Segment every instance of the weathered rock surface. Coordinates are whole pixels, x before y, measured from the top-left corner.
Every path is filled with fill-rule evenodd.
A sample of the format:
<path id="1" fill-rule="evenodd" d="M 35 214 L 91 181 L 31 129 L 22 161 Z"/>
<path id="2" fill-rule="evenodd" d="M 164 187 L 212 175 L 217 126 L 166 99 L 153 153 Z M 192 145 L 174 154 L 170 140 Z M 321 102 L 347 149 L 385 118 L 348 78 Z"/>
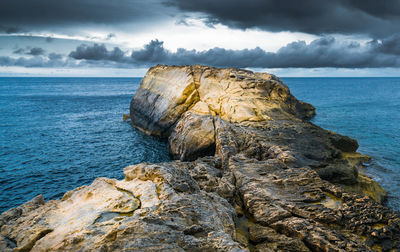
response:
<path id="1" fill-rule="evenodd" d="M 217 69 L 204 66 L 182 67 L 157 66 L 151 68 L 142 81 L 140 87 L 131 103 L 130 112 L 132 122 L 137 128 L 154 135 L 169 136 L 173 126 L 181 117 L 183 113 L 191 109 L 198 114 L 208 114 L 217 115 L 223 120 L 234 123 L 243 122 L 257 122 L 269 120 L 271 113 L 284 119 L 294 115 L 303 118 L 313 117 L 315 110 L 311 105 L 299 101 L 291 95 L 289 89 L 280 79 L 273 75 L 261 73 L 253 73 L 249 71 L 234 69 Z M 195 106 L 199 101 L 203 102 Z"/>
<path id="2" fill-rule="evenodd" d="M 244 247 L 234 241 L 235 233 L 234 219 L 236 215 L 231 205 L 215 193 L 202 191 L 196 182 L 190 175 L 188 171 L 173 163 L 153 165 L 143 164 L 127 167 L 124 171 L 126 179 L 121 181 L 103 178 L 98 178 L 89 186 L 85 186 L 66 193 L 62 199 L 44 203 L 41 196 L 17 208 L 4 213 L 0 217 L 1 232 L 0 237 L 0 251 L 81 251 L 118 251 L 122 250 L 137 251 L 207 251 L 211 250 L 220 251 L 241 251 Z"/>
<path id="3" fill-rule="evenodd" d="M 170 154 L 179 161 L 157 164 L 140 164 L 124 168 L 125 180 L 99 178 L 91 184 L 66 193 L 62 199 L 46 202 L 40 196 L 21 206 L 0 215 L 0 251 L 51 251 L 55 250 L 86 251 L 247 251 L 363 251 L 400 249 L 400 216 L 379 203 L 386 194 L 377 183 L 358 172 L 358 166 L 369 158 L 355 152 L 359 146 L 355 140 L 325 130 L 305 120 L 315 114 L 314 108 L 292 96 L 286 85 L 275 76 L 236 69 L 219 69 L 203 66 L 173 67 L 157 66 L 150 69 L 131 103 L 131 121 L 134 126 L 147 133 L 168 138 Z"/>
<path id="4" fill-rule="evenodd" d="M 215 141 L 214 118 L 209 114 L 198 114 L 195 112 L 189 111 L 184 114 L 183 119 L 178 122 L 169 138 L 169 151 L 175 159 L 186 160 L 192 161 L 201 156 L 205 156 L 214 155 L 215 151 Z"/>
<path id="5" fill-rule="evenodd" d="M 193 163 L 183 163 L 203 190 L 217 193 L 229 201 L 238 214 L 249 217 L 246 237 L 237 237 L 237 241 L 253 249 L 262 251 L 275 250 L 292 251 L 305 250 L 320 251 L 343 250 L 362 250 L 399 248 L 399 215 L 378 204 L 385 196 L 384 190 L 375 182 L 358 172 L 358 166 L 366 157 L 356 153 L 359 144 L 354 139 L 327 131 L 305 120 L 315 114 L 314 108 L 292 96 L 286 85 L 275 76 L 236 69 L 219 69 L 203 66 L 174 67 L 156 66 L 149 70 L 141 85 L 142 93 L 138 93 L 131 102 L 132 125 L 142 127 L 144 121 L 151 128 L 146 131 L 169 138 L 169 151 L 174 158 L 187 162 L 206 155 L 214 156 L 207 166 L 201 159 Z M 155 102 L 145 96 L 152 96 L 154 92 L 175 85 L 176 77 L 181 81 L 178 85 L 181 91 L 161 94 L 158 98 L 162 103 Z M 169 118 L 168 123 L 153 128 L 151 122 L 160 122 L 159 118 Z M 139 109 L 151 107 L 152 114 L 142 114 L 136 119 Z M 384 227 L 387 233 L 377 238 Z M 258 233 L 268 233 L 262 238 Z M 216 153 L 210 153 L 214 148 Z"/>

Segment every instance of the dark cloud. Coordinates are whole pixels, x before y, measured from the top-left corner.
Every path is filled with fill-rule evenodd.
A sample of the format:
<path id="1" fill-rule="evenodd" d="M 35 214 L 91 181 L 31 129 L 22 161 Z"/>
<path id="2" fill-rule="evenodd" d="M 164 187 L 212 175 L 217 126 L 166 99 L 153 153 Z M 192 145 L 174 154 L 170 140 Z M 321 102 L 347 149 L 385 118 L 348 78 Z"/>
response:
<path id="1" fill-rule="evenodd" d="M 257 28 L 270 31 L 287 31 L 302 32 L 314 34 L 329 34 L 333 33 L 348 34 L 358 33 L 371 35 L 377 37 L 384 37 L 394 33 L 398 33 L 400 25 L 400 1 L 396 0 L 387 0 L 383 1 L 371 0 L 320 0 L 316 1 L 312 0 L 249 0 L 245 1 L 239 0 L 167 0 L 168 5 L 172 5 L 177 7 L 183 11 L 202 13 L 206 16 L 206 24 L 213 25 L 217 23 L 221 23 L 232 27 L 244 29 L 249 28 Z"/>
<path id="2" fill-rule="evenodd" d="M 276 52 L 267 52 L 260 48 L 237 50 L 230 50 L 222 48 L 215 48 L 203 51 L 191 50 L 180 48 L 176 52 L 172 52 L 164 48 L 162 41 L 154 40 L 139 50 L 133 50 L 131 55 L 126 55 L 117 47 L 110 51 L 103 45 L 94 44 L 93 46 L 83 45 L 79 46 L 76 50 L 70 53 L 70 57 L 81 60 L 96 61 L 107 63 L 120 64 L 121 67 L 129 65 L 136 67 L 150 66 L 156 64 L 172 64 L 179 65 L 202 64 L 220 67 L 263 68 L 315 68 L 326 67 L 349 68 L 363 68 L 400 67 L 399 50 L 400 37 L 396 36 L 380 41 L 373 40 L 366 44 L 362 45 L 356 42 L 340 42 L 329 36 L 314 40 L 308 44 L 303 41 L 292 42 L 281 48 Z"/>
<path id="3" fill-rule="evenodd" d="M 57 67 L 76 67 L 77 65 L 76 63 L 65 60 L 64 60 L 62 56 L 61 58 L 57 57 L 33 56 L 35 57 L 22 57 L 16 58 L 4 56 L 0 56 L 0 66 L 17 66 L 30 68 L 33 67 L 50 67 L 48 68 Z"/>
<path id="4" fill-rule="evenodd" d="M 28 53 L 30 55 L 35 55 L 33 56 L 41 55 L 45 54 L 45 50 L 41 48 L 37 47 L 33 47 L 35 48 L 31 48 Z"/>
<path id="5" fill-rule="evenodd" d="M 14 49 L 13 54 L 25 54 L 25 49 L 23 48 L 19 48 L 15 50 Z"/>
<path id="6" fill-rule="evenodd" d="M 135 62 L 142 63 L 151 63 L 167 61 L 171 61 L 171 63 L 178 58 L 176 57 L 180 58 L 178 54 L 174 54 L 167 50 L 163 47 L 163 42 L 158 40 L 152 40 L 150 43 L 145 45 L 144 48 L 145 49 L 133 51 L 131 55 L 131 59 Z"/>
<path id="7" fill-rule="evenodd" d="M 109 50 L 102 44 L 96 44 L 90 45 L 82 44 L 69 54 L 67 58 L 60 54 L 52 53 L 46 54 L 43 49 L 37 47 L 17 49 L 14 53 L 25 56 L 19 58 L 7 57 L 0 57 L 0 66 L 48 67 L 99 67 L 122 68 L 147 67 L 157 64 L 180 65 L 202 64 L 220 67 L 261 68 L 322 68 L 326 67 L 341 68 L 367 68 L 400 67 L 400 36 L 395 35 L 382 40 L 373 40 L 362 44 L 352 41 L 347 42 L 339 41 L 330 36 L 322 37 L 307 44 L 304 40 L 290 43 L 275 52 L 268 52 L 258 47 L 251 49 L 233 50 L 216 47 L 212 49 L 202 51 L 180 48 L 174 52 L 164 48 L 163 41 L 153 40 L 141 49 L 126 52 L 117 47 Z"/>
<path id="8" fill-rule="evenodd" d="M 72 0 L 66 1 L 44 0 L 0 0 L 0 31 L 8 33 L 20 32 L 22 27 L 24 31 L 58 29 L 88 25 L 102 27 L 109 25 L 128 23 L 139 29 L 143 25 L 137 25 L 137 21 L 143 21 L 150 25 L 162 20 L 175 19 L 177 24 L 189 25 L 184 18 L 193 13 L 197 13 L 196 17 L 204 17 L 204 23 L 210 27 L 220 23 L 239 29 L 256 28 L 271 31 L 291 31 L 322 35 L 337 33 L 342 34 L 365 34 L 377 38 L 386 37 L 397 32 L 400 25 L 400 0 L 386 0 L 382 1 L 372 0 L 280 0 L 174 0 Z"/>
<path id="9" fill-rule="evenodd" d="M 89 46 L 85 44 L 81 44 L 83 45 L 78 46 L 75 51 L 73 51 L 68 55 L 72 58 L 79 60 L 83 59 L 88 60 L 98 60 L 119 61 L 123 61 L 124 59 L 124 53 L 120 48 L 116 47 L 111 51 L 107 50 L 104 44 L 98 45 L 100 44 L 94 44 L 93 46 Z"/>
<path id="10" fill-rule="evenodd" d="M 23 54 L 35 56 L 43 55 L 45 54 L 45 50 L 43 48 L 37 47 L 27 47 L 25 48 L 19 48 L 13 51 L 14 54 Z"/>
<path id="11" fill-rule="evenodd" d="M 0 32 L 4 32 L 8 34 L 12 34 L 17 33 L 23 31 L 20 28 L 12 26 L 6 26 L 0 25 Z M 0 18 L 1 20 L 1 16 Z"/>
<path id="12" fill-rule="evenodd" d="M 397 33 L 400 26 L 400 0 L 386 0 L 382 1 L 372 0 L 284 0 L 217 0 L 112 0 L 72 0 L 66 1 L 44 0 L 0 0 L 0 31 L 7 33 L 15 33 L 23 31 L 58 29 L 88 25 L 102 27 L 109 25 L 128 23 L 135 27 L 142 27 L 136 22 L 143 21 L 150 25 L 162 20 L 175 19 L 177 24 L 189 25 L 185 19 L 190 13 L 196 13 L 205 19 L 204 23 L 210 27 L 220 23 L 239 29 L 256 28 L 271 31 L 291 31 L 322 35 L 337 33 L 342 34 L 366 34 L 378 39 Z"/>
<path id="13" fill-rule="evenodd" d="M 388 54 L 392 54 L 399 55 L 400 57 L 400 35 L 398 34 L 396 35 L 394 35 L 381 41 L 381 43 L 379 46 L 379 42 L 375 40 L 374 40 L 370 43 L 376 45 L 378 44 L 379 52 Z"/>
<path id="14" fill-rule="evenodd" d="M 160 3 L 161 0 L 148 0 L 144 1 L 140 0 L 72 0 L 65 1 L 44 0 L 0 0 L 0 23 L 5 27 L 21 27 L 27 30 L 48 28 L 53 27 L 62 29 L 68 26 L 76 26 L 85 24 L 92 25 L 108 25 L 143 20 L 155 21 L 170 14 L 167 10 L 165 6 Z"/>

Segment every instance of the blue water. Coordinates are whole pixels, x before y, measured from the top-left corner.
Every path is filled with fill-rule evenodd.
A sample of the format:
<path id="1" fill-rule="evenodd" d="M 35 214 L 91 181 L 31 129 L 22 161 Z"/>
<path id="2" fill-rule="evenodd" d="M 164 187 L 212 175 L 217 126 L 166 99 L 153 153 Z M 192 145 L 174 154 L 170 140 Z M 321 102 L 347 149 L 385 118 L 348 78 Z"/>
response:
<path id="1" fill-rule="evenodd" d="M 85 184 L 90 184 L 95 177 L 104 176 L 120 179 L 123 177 L 122 169 L 128 165 L 143 162 L 157 162 L 169 160 L 166 150 L 166 144 L 158 139 L 144 135 L 131 127 L 129 123 L 122 121 L 122 115 L 129 112 L 130 100 L 139 86 L 140 78 L 0 78 L 0 212 L 16 206 L 41 193 L 48 199 L 59 198 L 66 191 Z M 376 179 L 389 193 L 388 205 L 400 211 L 400 78 L 283 78 L 295 96 L 314 105 L 317 110 L 317 116 L 311 121 L 325 128 L 357 139 L 360 145 L 359 151 L 373 157 L 372 162 L 364 171 Z"/>
<path id="2" fill-rule="evenodd" d="M 400 212 L 400 78 L 282 78 L 296 97 L 314 105 L 317 110 L 317 116 L 311 121 L 322 127 L 356 139 L 360 143 L 359 151 L 372 157 L 372 161 L 363 172 L 372 177 L 382 185 L 388 192 L 388 205 Z"/>
<path id="3" fill-rule="evenodd" d="M 46 200 L 61 197 L 63 193 L 78 186 L 91 183 L 96 177 L 103 176 L 119 179 L 123 178 L 123 168 L 131 164 L 136 164 L 144 161 L 157 162 L 169 160 L 166 150 L 166 143 L 152 137 L 146 136 L 131 127 L 130 122 L 123 122 L 122 114 L 129 114 L 129 107 L 130 101 L 139 86 L 140 78 L 0 78 L 0 212 L 16 206 L 34 197 L 39 194 L 43 194 Z"/>

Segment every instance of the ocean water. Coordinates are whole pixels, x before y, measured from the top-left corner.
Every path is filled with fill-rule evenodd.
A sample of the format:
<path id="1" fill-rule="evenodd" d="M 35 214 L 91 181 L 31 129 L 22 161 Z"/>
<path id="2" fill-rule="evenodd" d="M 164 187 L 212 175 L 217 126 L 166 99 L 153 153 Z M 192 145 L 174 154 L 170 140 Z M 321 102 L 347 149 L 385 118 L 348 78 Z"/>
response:
<path id="1" fill-rule="evenodd" d="M 144 135 L 122 120 L 122 114 L 129 114 L 129 102 L 139 86 L 140 78 L 0 78 L 0 212 L 16 206 L 34 197 L 38 194 L 43 194 L 46 200 L 58 198 L 65 192 L 79 186 L 91 183 L 96 177 L 103 176 L 119 179 L 123 178 L 122 169 L 128 165 L 143 162 L 157 162 L 169 160 L 166 149 L 166 143 L 158 139 Z M 378 181 L 389 193 L 388 205 L 400 211 L 400 78 L 282 78 L 295 96 L 314 105 L 317 110 L 317 116 L 311 121 L 325 128 L 357 139 L 360 145 L 359 151 L 372 157 L 372 161 L 364 171 Z"/>
<path id="2" fill-rule="evenodd" d="M 104 176 L 119 179 L 123 179 L 123 168 L 131 164 L 136 164 L 144 161 L 151 162 L 157 162 L 169 160 L 166 150 L 166 143 L 145 135 L 131 127 L 130 123 L 122 120 L 123 114 L 129 114 L 129 107 L 130 101 L 139 86 L 141 78 L 0 78 L 0 212 L 19 205 L 39 194 L 43 194 L 46 200 L 58 198 L 62 196 L 64 192 L 85 184 L 89 184 L 97 177 Z"/>
<path id="3" fill-rule="evenodd" d="M 358 151 L 371 156 L 372 160 L 363 172 L 378 181 L 389 194 L 387 205 L 400 212 L 400 78 L 283 78 L 284 82 L 288 85 L 291 91 L 297 98 L 310 103 L 316 107 L 317 116 L 310 121 L 324 128 L 356 139 L 360 146 Z"/>

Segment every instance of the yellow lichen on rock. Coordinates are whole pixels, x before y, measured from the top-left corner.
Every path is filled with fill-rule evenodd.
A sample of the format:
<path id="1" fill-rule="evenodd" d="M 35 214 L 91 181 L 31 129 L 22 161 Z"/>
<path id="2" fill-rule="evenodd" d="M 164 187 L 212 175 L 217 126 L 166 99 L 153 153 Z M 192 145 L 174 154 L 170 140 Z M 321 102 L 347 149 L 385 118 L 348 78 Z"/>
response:
<path id="1" fill-rule="evenodd" d="M 358 152 L 343 152 L 342 155 L 343 158 L 349 161 L 350 164 L 354 166 L 357 166 L 363 163 L 365 163 L 371 160 L 371 157 L 368 156 L 360 153 Z"/>
<path id="2" fill-rule="evenodd" d="M 359 173 L 357 179 L 358 183 L 351 185 L 343 185 L 343 186 L 347 191 L 357 193 L 371 197 L 374 200 L 379 203 L 383 202 L 387 195 L 387 193 L 378 183 L 367 176 L 361 173 Z"/>

